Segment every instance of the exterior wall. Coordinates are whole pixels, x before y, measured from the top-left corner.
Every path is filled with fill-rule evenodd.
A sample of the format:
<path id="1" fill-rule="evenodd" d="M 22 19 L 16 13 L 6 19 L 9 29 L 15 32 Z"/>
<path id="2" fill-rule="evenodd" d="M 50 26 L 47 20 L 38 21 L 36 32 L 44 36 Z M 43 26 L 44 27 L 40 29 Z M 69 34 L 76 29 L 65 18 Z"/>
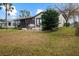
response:
<path id="1" fill-rule="evenodd" d="M 65 22 L 66 22 L 63 16 L 62 15 L 61 13 L 59 16 L 59 23 L 58 27 L 63 27 Z"/>
<path id="2" fill-rule="evenodd" d="M 7 28 L 13 28 L 18 27 L 16 26 L 20 23 L 16 22 L 16 24 L 14 20 L 11 21 L 7 21 Z M 6 28 L 6 22 L 1 22 L 0 24 L 2 28 Z"/>
<path id="3" fill-rule="evenodd" d="M 14 22 L 15 23 L 14 21 L 8 21 L 7 23 L 7 27 L 10 28 L 15 28 Z"/>
<path id="4" fill-rule="evenodd" d="M 39 15 L 35 17 L 35 27 L 41 27 L 41 17 L 42 13 L 40 14 Z"/>

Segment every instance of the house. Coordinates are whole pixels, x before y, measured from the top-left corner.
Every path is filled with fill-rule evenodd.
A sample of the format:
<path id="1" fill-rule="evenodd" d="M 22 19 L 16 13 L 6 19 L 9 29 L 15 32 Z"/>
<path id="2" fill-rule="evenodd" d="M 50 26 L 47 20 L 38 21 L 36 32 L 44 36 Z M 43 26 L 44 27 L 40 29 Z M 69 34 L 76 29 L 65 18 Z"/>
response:
<path id="1" fill-rule="evenodd" d="M 41 14 L 42 16 L 43 12 L 41 12 L 36 15 L 32 17 L 29 17 L 20 19 L 20 24 L 21 22 L 20 26 L 21 24 L 21 28 L 25 28 L 29 27 L 30 24 L 34 24 L 34 26 L 32 27 L 41 29 L 42 27 L 41 22 L 42 24 Z M 74 26 L 75 24 L 75 23 L 79 22 L 79 8 L 77 9 L 76 10 L 73 15 L 73 12 L 72 15 L 68 20 L 68 21 L 70 25 L 70 26 Z M 59 18 L 59 23 L 58 27 L 63 27 L 66 22 L 66 21 L 63 14 L 59 12 L 60 13 Z"/>
<path id="2" fill-rule="evenodd" d="M 25 29 L 32 27 L 32 29 L 38 29 L 36 28 L 41 29 L 42 27 L 41 23 L 42 23 L 41 15 L 44 13 L 42 12 L 38 13 L 37 15 L 23 18 L 18 18 L 14 20 L 8 20 L 7 22 L 7 27 L 10 28 L 14 28 L 20 26 L 22 28 L 27 28 Z M 59 23 L 58 27 L 63 27 L 66 22 L 64 17 L 63 17 L 62 13 L 60 13 L 59 18 Z M 74 16 L 73 18 L 73 16 L 70 18 L 69 19 L 70 24 L 72 24 L 71 27 L 73 25 L 73 21 L 72 23 L 73 19 L 75 21 L 79 21 L 79 14 L 77 12 Z M 5 23 L 6 25 L 6 22 L 4 21 L 0 21 L 0 28 L 2 26 L 4 29 L 6 27 Z"/>
<path id="3" fill-rule="evenodd" d="M 71 27 L 72 27 L 77 23 L 79 22 L 79 8 L 78 7 L 76 8 L 72 9 L 74 10 L 68 11 L 63 11 L 67 13 L 65 14 L 69 14 L 70 18 L 69 16 L 68 21 Z M 63 16 L 65 17 L 64 13 Z"/>
<path id="4" fill-rule="evenodd" d="M 73 26 L 71 27 L 75 26 L 75 24 L 79 22 L 79 12 L 75 13 L 75 15 L 70 17 L 69 20 L 70 26 Z"/>
<path id="5" fill-rule="evenodd" d="M 43 13 L 44 12 L 40 12 L 40 13 L 32 17 L 23 18 L 19 19 L 20 21 L 20 27 L 23 28 L 28 28 L 30 24 L 34 24 L 34 28 L 38 28 L 41 29 L 42 27 L 41 23 L 42 21 L 41 17 Z M 61 13 L 59 16 L 59 23 L 58 27 L 63 27 L 65 22 L 65 20 L 63 16 L 62 15 Z"/>

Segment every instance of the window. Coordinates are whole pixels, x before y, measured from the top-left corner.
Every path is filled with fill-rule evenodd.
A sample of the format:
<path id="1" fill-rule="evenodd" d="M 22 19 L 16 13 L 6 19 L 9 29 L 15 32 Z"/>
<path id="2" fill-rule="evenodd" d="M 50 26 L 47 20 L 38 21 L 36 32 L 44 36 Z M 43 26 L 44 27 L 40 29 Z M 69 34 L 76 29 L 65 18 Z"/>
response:
<path id="1" fill-rule="evenodd" d="M 8 25 L 11 26 L 11 22 L 9 22 Z"/>

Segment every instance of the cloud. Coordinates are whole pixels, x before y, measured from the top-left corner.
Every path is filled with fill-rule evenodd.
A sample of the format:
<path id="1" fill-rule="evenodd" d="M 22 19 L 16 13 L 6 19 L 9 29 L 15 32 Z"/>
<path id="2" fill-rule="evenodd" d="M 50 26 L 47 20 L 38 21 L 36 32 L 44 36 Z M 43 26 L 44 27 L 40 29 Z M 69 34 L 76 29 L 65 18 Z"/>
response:
<path id="1" fill-rule="evenodd" d="M 37 9 L 36 14 L 37 14 L 43 11 L 43 9 Z"/>

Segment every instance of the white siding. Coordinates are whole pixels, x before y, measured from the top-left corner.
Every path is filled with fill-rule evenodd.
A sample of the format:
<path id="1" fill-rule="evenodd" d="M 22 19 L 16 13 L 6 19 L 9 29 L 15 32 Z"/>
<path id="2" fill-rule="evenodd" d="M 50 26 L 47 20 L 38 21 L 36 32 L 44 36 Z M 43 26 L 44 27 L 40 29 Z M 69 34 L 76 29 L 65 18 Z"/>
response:
<path id="1" fill-rule="evenodd" d="M 7 21 L 7 28 L 15 28 L 14 23 L 16 22 L 12 20 L 11 21 Z M 3 22 L 1 23 L 3 28 L 6 28 L 6 22 Z M 9 27 L 9 23 L 11 23 L 10 25 Z"/>
<path id="2" fill-rule="evenodd" d="M 39 15 L 35 17 L 35 26 L 38 25 L 42 26 L 38 23 L 40 22 L 41 24 L 41 17 L 42 13 L 40 14 Z"/>
<path id="3" fill-rule="evenodd" d="M 63 16 L 62 15 L 61 13 L 59 16 L 59 23 L 58 27 L 63 27 L 65 22 L 66 22 Z"/>

